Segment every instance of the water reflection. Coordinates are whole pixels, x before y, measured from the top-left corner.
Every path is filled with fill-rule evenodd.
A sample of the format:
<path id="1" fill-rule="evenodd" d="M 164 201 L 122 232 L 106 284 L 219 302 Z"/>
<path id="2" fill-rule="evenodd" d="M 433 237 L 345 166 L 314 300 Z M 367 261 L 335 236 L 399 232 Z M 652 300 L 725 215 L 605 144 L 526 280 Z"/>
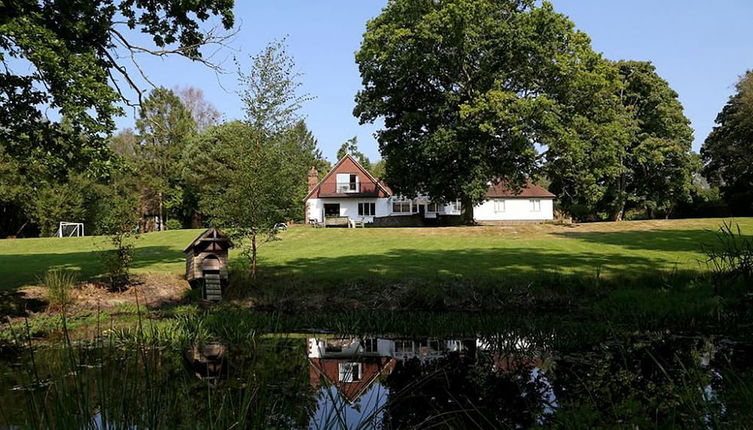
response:
<path id="1" fill-rule="evenodd" d="M 28 369 L 29 355 L 0 360 L 0 427 L 111 428 L 357 428 L 526 428 L 538 426 L 601 428 L 620 421 L 646 428 L 682 427 L 717 428 L 724 424 L 736 429 L 751 421 L 751 352 L 750 344 L 660 333 L 629 335 L 582 348 L 567 348 L 547 334 L 534 337 L 505 332 L 487 336 L 450 337 L 313 335 L 305 338 L 283 335 L 268 335 L 244 344 L 208 342 L 184 349 L 92 347 L 72 350 L 40 349 L 34 351 L 34 369 Z"/>
<path id="2" fill-rule="evenodd" d="M 543 417 L 552 413 L 557 406 L 556 396 L 542 364 L 544 351 L 535 351 L 530 341 L 501 335 L 485 338 L 458 338 L 454 339 L 365 337 L 307 338 L 307 356 L 310 366 L 311 384 L 319 399 L 318 410 L 311 427 L 333 422 L 345 428 L 363 427 L 364 423 L 380 424 L 390 428 L 397 428 L 428 425 L 438 419 L 444 425 L 478 421 L 480 427 L 504 425 L 526 426 L 543 421 Z"/>

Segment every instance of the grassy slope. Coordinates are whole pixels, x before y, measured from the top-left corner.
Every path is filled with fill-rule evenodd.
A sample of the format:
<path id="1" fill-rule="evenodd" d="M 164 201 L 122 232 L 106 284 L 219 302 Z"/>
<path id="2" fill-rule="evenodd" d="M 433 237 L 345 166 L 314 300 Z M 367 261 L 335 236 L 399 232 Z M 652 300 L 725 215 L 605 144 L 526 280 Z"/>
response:
<path id="1" fill-rule="evenodd" d="M 584 224 L 571 227 L 548 225 L 531 225 L 500 227 L 464 227 L 413 229 L 319 229 L 296 227 L 283 234 L 281 240 L 263 245 L 260 251 L 262 271 L 326 282 L 345 282 L 355 279 L 371 279 L 430 278 L 449 275 L 477 278 L 507 276 L 525 276 L 534 273 L 551 272 L 593 274 L 599 266 L 604 274 L 639 274 L 651 270 L 670 270 L 674 267 L 687 270 L 702 270 L 700 243 L 713 241 L 713 236 L 709 230 L 717 228 L 723 220 L 707 219 Z M 95 252 L 107 246 L 107 239 L 86 237 L 65 239 L 50 238 L 11 240 L 0 240 L 0 287 L 11 288 L 34 282 L 47 268 L 54 266 L 68 267 L 82 272 L 81 278 L 97 275 L 101 268 Z M 136 272 L 172 272 L 178 274 L 184 270 L 182 248 L 198 234 L 198 229 L 146 234 L 137 240 L 138 251 L 134 265 Z M 753 234 L 753 218 L 736 220 L 747 235 Z M 236 251 L 230 258 L 238 261 Z"/>

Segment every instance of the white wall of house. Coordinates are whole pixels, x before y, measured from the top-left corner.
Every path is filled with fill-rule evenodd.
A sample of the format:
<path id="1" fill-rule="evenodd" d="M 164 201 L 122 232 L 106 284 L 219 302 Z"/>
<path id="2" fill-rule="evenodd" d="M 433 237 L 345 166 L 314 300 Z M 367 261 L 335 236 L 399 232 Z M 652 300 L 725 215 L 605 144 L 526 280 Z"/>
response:
<path id="1" fill-rule="evenodd" d="M 393 212 L 393 201 L 402 201 L 397 198 L 332 198 L 310 199 L 306 202 L 308 209 L 308 216 L 320 222 L 324 222 L 324 204 L 340 204 L 340 216 L 346 216 L 355 221 L 360 222 L 362 218 L 365 223 L 373 223 L 374 217 L 397 216 L 408 216 L 416 213 L 415 200 L 410 203 L 410 212 Z M 521 198 L 489 199 L 481 204 L 474 207 L 474 216 L 477 221 L 538 221 L 553 220 L 553 199 L 542 198 L 538 199 Z M 375 203 L 375 215 L 358 215 L 358 203 Z M 440 208 L 440 215 L 460 215 L 458 208 L 450 204 Z M 436 217 L 436 212 L 428 211 L 428 204 L 425 217 L 430 218 Z"/>
<path id="2" fill-rule="evenodd" d="M 477 221 L 516 221 L 521 220 L 525 221 L 548 220 L 553 220 L 553 199 L 535 198 L 499 198 L 497 199 L 490 199 L 481 204 L 474 207 L 474 216 Z"/>
<path id="3" fill-rule="evenodd" d="M 389 198 L 324 198 L 320 199 L 310 199 L 307 201 L 309 218 L 315 219 L 319 222 L 324 222 L 324 204 L 340 204 L 340 216 L 346 216 L 355 221 L 360 222 L 362 218 L 365 223 L 372 223 L 375 217 L 382 217 L 391 215 L 391 204 Z M 375 215 L 370 216 L 366 215 L 362 216 L 358 214 L 358 203 L 375 203 Z"/>

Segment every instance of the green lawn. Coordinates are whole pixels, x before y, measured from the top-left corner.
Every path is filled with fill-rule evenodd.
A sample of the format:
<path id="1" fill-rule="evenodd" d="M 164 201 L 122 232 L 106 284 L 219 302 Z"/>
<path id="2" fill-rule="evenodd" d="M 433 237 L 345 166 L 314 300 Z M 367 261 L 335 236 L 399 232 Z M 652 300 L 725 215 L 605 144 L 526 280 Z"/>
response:
<path id="1" fill-rule="evenodd" d="M 700 245 L 714 241 L 712 231 L 721 224 L 722 219 L 702 219 L 586 224 L 573 226 L 533 225 L 494 227 L 405 228 L 399 229 L 316 229 L 308 227 L 294 227 L 281 235 L 281 240 L 265 244 L 260 248 L 261 272 L 313 281 L 346 283 L 356 279 L 392 279 L 445 277 L 449 275 L 470 278 L 518 276 L 550 272 L 592 275 L 599 267 L 603 274 L 639 275 L 654 270 L 702 270 Z M 0 240 L 0 278 L 4 289 L 33 283 L 49 267 L 65 267 L 81 271 L 81 278 L 96 276 L 101 271 L 96 252 L 107 246 L 107 239 L 87 237 L 62 239 L 54 238 Z M 200 230 L 182 230 L 142 235 L 137 241 L 136 272 L 170 272 L 178 274 L 185 270 L 182 249 L 198 234 Z M 753 235 L 753 218 L 735 219 L 746 235 Z M 238 252 L 231 252 L 231 261 L 239 262 Z"/>

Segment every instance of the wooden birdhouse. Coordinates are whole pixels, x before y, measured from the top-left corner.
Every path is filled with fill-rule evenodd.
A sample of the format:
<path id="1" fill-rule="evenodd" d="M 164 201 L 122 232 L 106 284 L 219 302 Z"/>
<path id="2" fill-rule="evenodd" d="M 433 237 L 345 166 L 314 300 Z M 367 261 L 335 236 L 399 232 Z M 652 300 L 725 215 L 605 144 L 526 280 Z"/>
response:
<path id="1" fill-rule="evenodd" d="M 228 271 L 227 267 L 229 250 L 233 245 L 229 238 L 217 228 L 210 227 L 189 244 L 184 250 L 186 257 L 186 278 L 194 288 L 202 288 L 204 298 L 211 301 L 217 301 L 221 300 L 223 289 L 227 286 L 228 278 Z"/>

